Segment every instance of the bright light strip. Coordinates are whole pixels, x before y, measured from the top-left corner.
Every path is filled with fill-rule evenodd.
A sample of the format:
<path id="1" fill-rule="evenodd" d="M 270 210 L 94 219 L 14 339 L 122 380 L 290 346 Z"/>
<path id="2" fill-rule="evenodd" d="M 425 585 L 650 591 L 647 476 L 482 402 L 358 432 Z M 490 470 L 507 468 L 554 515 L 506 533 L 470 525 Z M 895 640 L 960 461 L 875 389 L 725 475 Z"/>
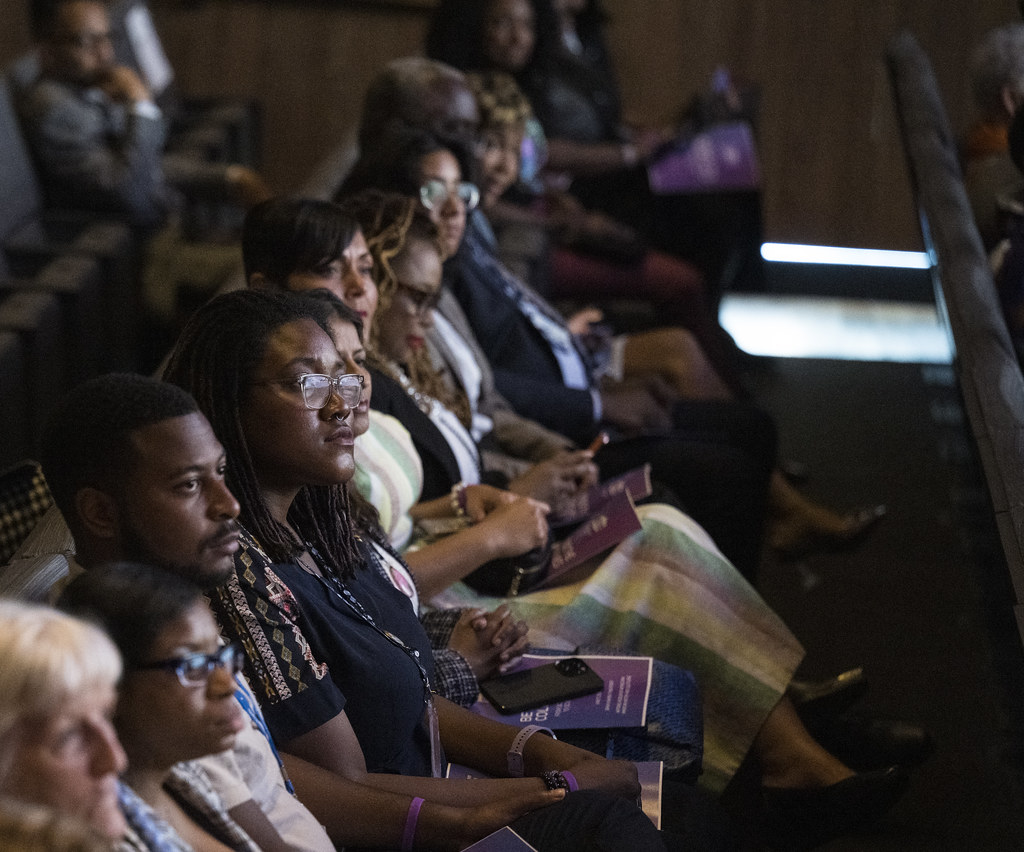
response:
<path id="1" fill-rule="evenodd" d="M 765 260 L 792 263 L 806 263 L 914 269 L 928 269 L 931 265 L 927 253 L 889 250 L 865 249 L 778 243 L 764 243 L 761 247 L 761 255 Z"/>

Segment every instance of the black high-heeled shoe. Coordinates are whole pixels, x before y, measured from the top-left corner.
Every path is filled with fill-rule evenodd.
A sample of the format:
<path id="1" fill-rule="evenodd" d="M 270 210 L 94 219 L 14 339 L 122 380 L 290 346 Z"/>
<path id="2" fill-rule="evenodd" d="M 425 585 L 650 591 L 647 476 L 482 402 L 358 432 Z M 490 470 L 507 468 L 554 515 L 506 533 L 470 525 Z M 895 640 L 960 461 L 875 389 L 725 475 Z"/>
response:
<path id="1" fill-rule="evenodd" d="M 805 852 L 884 815 L 905 794 L 909 781 L 907 774 L 897 765 L 884 770 L 858 774 L 835 784 L 820 788 L 762 788 L 763 813 L 768 844 L 777 852 Z"/>

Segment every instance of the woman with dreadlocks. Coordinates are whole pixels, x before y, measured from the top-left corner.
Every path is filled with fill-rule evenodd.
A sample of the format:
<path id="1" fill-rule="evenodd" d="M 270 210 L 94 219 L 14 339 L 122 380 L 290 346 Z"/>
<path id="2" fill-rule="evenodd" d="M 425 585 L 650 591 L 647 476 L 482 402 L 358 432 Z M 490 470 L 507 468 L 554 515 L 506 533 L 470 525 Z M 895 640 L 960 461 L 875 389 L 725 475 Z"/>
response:
<path id="1" fill-rule="evenodd" d="M 403 835 L 402 849 L 414 847 L 422 808 L 432 805 L 503 805 L 516 816 L 510 825 L 537 849 L 661 849 L 664 842 L 634 803 L 639 791 L 633 764 L 607 760 L 544 736 L 531 736 L 521 748 L 513 744 L 519 729 L 488 721 L 433 694 L 431 648 L 407 598 L 388 581 L 382 563 L 398 558 L 386 544 L 359 533 L 351 521 L 346 486 L 353 473 L 351 413 L 359 402 L 361 380 L 349 357 L 343 359 L 330 336 L 326 314 L 312 311 L 310 300 L 288 294 L 242 291 L 219 296 L 198 311 L 183 331 L 167 369 L 166 379 L 190 390 L 224 446 L 229 460 L 226 478 L 241 507 L 242 541 L 232 577 L 211 602 L 223 632 L 246 648 L 246 672 L 281 750 L 373 787 L 413 796 Z M 446 758 L 500 778 L 459 782 L 441 779 Z M 460 848 L 460 826 L 434 846 Z M 522 761 L 509 760 L 510 745 Z"/>

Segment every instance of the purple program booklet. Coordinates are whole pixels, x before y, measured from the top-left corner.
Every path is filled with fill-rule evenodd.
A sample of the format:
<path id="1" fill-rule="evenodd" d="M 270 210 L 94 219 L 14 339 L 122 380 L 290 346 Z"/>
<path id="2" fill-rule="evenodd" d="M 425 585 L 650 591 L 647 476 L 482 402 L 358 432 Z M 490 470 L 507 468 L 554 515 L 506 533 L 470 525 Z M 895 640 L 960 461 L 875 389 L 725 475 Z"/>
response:
<path id="1" fill-rule="evenodd" d="M 635 762 L 641 789 L 640 805 L 643 811 L 651 820 L 656 828 L 660 829 L 662 816 L 661 810 L 663 774 L 663 764 L 657 760 L 648 762 Z M 466 850 L 480 850 L 480 852 L 514 852 L 533 848 L 514 832 L 506 827 L 471 846 Z M 447 774 L 448 779 L 477 779 L 490 777 L 481 772 L 458 764 L 449 764 Z M 486 845 L 494 837 L 500 845 Z M 501 834 L 507 830 L 511 836 Z M 521 845 L 511 845 L 513 842 Z"/>
<path id="2" fill-rule="evenodd" d="M 479 698 L 472 708 L 477 714 L 509 724 L 522 726 L 535 724 L 554 729 L 571 729 L 641 727 L 645 724 L 651 684 L 652 657 L 575 655 L 557 656 L 526 654 L 522 657 L 521 668 L 529 668 L 547 664 L 572 656 L 579 656 L 604 680 L 604 688 L 601 692 L 509 715 L 500 714 L 486 699 Z"/>
<path id="3" fill-rule="evenodd" d="M 757 189 L 760 185 L 761 178 L 755 142 L 750 125 L 745 122 L 730 122 L 711 126 L 689 139 L 677 141 L 648 165 L 648 177 L 651 191 L 657 194 L 676 194 Z"/>
<path id="4" fill-rule="evenodd" d="M 626 473 L 593 486 L 584 493 L 565 503 L 560 514 L 549 516 L 549 522 L 553 527 L 566 526 L 581 522 L 599 510 L 613 497 L 623 492 L 628 493 L 634 502 L 649 496 L 652 492 L 650 464 L 645 464 Z"/>
<path id="5" fill-rule="evenodd" d="M 465 848 L 462 852 L 537 852 L 536 848 L 528 843 L 510 827 L 506 826 Z"/>
<path id="6" fill-rule="evenodd" d="M 552 543 L 549 569 L 544 579 L 536 588 L 555 585 L 561 576 L 593 557 L 613 547 L 631 534 L 641 529 L 641 523 L 629 493 L 623 490 L 604 501 L 599 510 L 593 513 L 568 536 Z"/>

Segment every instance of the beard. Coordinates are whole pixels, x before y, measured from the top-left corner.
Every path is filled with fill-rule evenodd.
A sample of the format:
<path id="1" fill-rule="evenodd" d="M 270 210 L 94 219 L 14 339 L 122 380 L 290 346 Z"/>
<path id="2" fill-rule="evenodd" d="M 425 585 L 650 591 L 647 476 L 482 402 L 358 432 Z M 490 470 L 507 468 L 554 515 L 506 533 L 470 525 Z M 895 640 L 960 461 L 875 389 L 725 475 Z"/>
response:
<path id="1" fill-rule="evenodd" d="M 163 554 L 156 553 L 129 517 L 121 529 L 122 560 L 149 565 L 168 571 L 194 584 L 202 591 L 208 592 L 224 584 L 234 572 L 233 560 L 224 559 L 222 565 L 211 559 L 203 560 L 202 555 L 207 552 L 208 545 L 230 532 L 238 529 L 239 525 L 234 521 L 226 521 L 214 536 L 200 543 L 197 554 L 192 559 L 175 559 Z"/>

